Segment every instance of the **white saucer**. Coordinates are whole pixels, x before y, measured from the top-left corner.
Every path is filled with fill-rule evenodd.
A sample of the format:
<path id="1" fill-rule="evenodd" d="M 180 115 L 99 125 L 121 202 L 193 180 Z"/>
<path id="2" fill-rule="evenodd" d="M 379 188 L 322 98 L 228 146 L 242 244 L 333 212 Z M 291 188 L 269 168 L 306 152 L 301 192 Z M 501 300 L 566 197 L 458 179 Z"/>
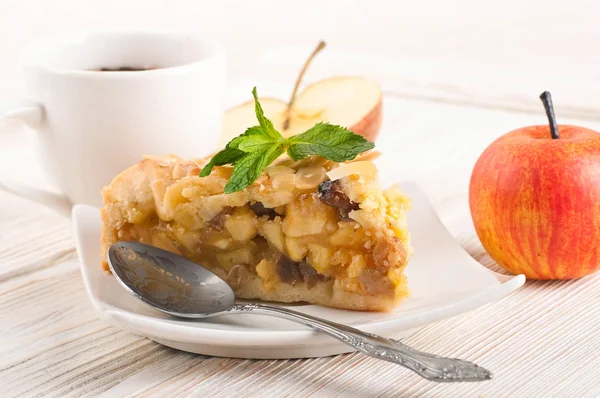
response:
<path id="1" fill-rule="evenodd" d="M 204 320 L 187 320 L 172 318 L 152 309 L 126 292 L 111 275 L 106 274 L 101 268 L 100 230 L 101 224 L 98 208 L 78 204 L 73 210 L 73 221 L 77 248 L 82 267 L 83 278 L 92 303 L 101 318 L 108 322 L 149 338 L 162 344 L 182 350 L 207 355 L 244 358 L 293 358 L 327 356 L 351 351 L 349 347 L 331 338 L 294 323 L 279 319 L 256 315 L 234 315 Z M 524 284 L 526 277 L 500 275 L 485 268 L 468 255 L 442 225 L 423 192 L 414 183 L 405 183 L 400 186 L 414 201 L 408 220 L 415 253 L 406 269 L 412 295 L 393 312 L 381 313 L 347 311 L 311 305 L 293 305 L 294 309 L 389 337 L 398 338 L 405 337 L 424 325 L 463 313 L 493 301 L 515 290 Z"/>

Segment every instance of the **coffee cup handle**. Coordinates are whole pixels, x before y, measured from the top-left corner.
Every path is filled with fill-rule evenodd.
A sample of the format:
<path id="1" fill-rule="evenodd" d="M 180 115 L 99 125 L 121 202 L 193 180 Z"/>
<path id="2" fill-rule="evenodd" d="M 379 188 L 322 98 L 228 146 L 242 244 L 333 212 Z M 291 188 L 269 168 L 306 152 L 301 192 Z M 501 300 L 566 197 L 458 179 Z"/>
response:
<path id="1" fill-rule="evenodd" d="M 6 122 L 16 121 L 35 130 L 39 130 L 42 124 L 44 117 L 44 110 L 42 105 L 34 101 L 26 100 L 21 100 L 10 102 L 0 102 L 0 133 L 7 128 Z M 0 181 L 0 189 L 18 196 L 41 204 L 53 210 L 62 215 L 70 216 L 72 206 L 66 196 L 31 187 L 26 185 L 13 182 L 4 181 Z"/>

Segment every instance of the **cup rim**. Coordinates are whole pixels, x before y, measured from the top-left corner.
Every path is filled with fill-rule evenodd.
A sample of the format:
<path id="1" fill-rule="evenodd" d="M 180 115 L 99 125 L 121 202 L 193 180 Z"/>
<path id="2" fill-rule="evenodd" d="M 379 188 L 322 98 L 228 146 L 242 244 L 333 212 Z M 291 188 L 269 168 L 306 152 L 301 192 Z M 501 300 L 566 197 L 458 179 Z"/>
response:
<path id="1" fill-rule="evenodd" d="M 222 45 L 214 39 L 208 38 L 200 38 L 194 35 L 175 31 L 151 30 L 112 29 L 110 30 L 92 30 L 58 34 L 32 40 L 25 47 L 21 53 L 20 60 L 22 65 L 35 68 L 49 74 L 79 76 L 79 77 L 120 79 L 125 78 L 140 78 L 154 75 L 178 73 L 191 68 L 225 57 L 225 51 Z M 80 40 L 85 40 L 88 36 L 105 35 L 109 36 L 126 35 L 151 36 L 168 36 L 193 40 L 210 49 L 210 55 L 184 64 L 138 71 L 120 71 L 118 73 L 52 66 L 39 61 L 36 57 L 43 48 L 49 45 L 58 45 Z"/>

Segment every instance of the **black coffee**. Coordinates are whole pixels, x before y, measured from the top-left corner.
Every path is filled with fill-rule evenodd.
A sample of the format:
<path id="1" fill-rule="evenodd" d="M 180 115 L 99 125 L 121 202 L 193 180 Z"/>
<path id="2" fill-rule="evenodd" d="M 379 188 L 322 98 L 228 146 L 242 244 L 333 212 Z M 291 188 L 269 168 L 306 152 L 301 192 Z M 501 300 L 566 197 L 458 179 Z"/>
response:
<path id="1" fill-rule="evenodd" d="M 124 66 L 120 67 L 115 67 L 117 68 L 109 67 L 104 67 L 96 69 L 93 69 L 93 71 L 112 72 L 121 72 L 125 71 L 129 72 L 134 71 L 144 71 L 156 69 L 158 69 L 154 67 L 146 68 Z"/>

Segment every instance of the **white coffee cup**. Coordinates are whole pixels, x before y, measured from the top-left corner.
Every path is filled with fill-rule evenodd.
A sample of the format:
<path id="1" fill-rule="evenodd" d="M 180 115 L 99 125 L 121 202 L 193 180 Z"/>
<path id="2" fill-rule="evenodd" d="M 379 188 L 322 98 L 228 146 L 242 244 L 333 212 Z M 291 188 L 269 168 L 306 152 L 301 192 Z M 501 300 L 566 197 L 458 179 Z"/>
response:
<path id="1" fill-rule="evenodd" d="M 24 100 L 0 105 L 0 118 L 17 119 L 37 131 L 37 147 L 43 164 L 64 196 L 58 197 L 31 187 L 4 184 L 0 186 L 20 195 L 66 211 L 72 204 L 81 203 L 101 206 L 99 191 L 119 173 L 141 160 L 144 155 L 176 154 L 183 157 L 200 157 L 215 151 L 220 132 L 225 84 L 225 58 L 223 50 L 214 42 L 181 34 L 149 32 L 96 32 L 54 37 L 38 41 L 27 47 L 23 54 Z M 98 71 L 102 68 L 133 68 L 146 69 L 139 71 Z"/>

